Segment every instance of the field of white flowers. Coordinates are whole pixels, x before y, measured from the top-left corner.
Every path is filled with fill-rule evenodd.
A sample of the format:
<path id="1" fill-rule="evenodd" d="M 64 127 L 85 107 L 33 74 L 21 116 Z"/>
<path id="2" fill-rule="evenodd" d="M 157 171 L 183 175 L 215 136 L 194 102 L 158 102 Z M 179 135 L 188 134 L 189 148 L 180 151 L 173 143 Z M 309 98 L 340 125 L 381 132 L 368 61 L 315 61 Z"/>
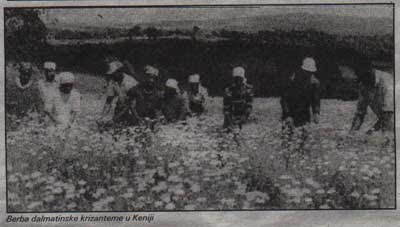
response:
<path id="1" fill-rule="evenodd" d="M 263 209 L 343 209 L 366 208 L 395 208 L 395 156 L 393 135 L 365 135 L 365 129 L 375 122 L 375 117 L 370 114 L 362 131 L 351 135 L 348 133 L 356 103 L 333 100 L 323 100 L 320 124 L 311 126 L 309 136 L 301 153 L 297 148 L 299 141 L 295 141 L 286 148 L 282 147 L 279 98 L 259 98 L 255 100 L 253 118 L 237 136 L 220 132 L 223 119 L 221 98 L 212 98 L 208 104 L 208 113 L 200 118 L 189 118 L 186 124 L 160 125 L 154 133 L 146 128 L 132 127 L 119 134 L 99 130 L 95 121 L 99 116 L 103 100 L 99 94 L 83 89 L 82 111 L 79 120 L 70 131 L 48 128 L 33 120 L 24 120 L 18 130 L 7 131 L 8 212 L 29 211 L 121 211 Z"/>

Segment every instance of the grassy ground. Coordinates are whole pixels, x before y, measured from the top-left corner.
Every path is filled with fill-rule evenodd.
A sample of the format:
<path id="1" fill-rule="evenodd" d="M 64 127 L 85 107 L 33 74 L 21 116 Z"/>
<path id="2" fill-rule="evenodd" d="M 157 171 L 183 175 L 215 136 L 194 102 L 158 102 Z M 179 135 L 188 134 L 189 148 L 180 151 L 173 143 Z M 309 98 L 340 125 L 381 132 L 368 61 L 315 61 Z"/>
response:
<path id="1" fill-rule="evenodd" d="M 208 112 L 203 118 L 190 118 L 186 124 L 160 126 L 156 134 L 144 128 L 131 128 L 122 134 L 114 135 L 110 132 L 100 132 L 94 122 L 105 99 L 100 95 L 103 82 L 95 77 L 77 73 L 78 81 L 77 88 L 83 93 L 82 110 L 78 123 L 70 132 L 47 128 L 34 121 L 27 121 L 17 130 L 7 132 L 8 211 L 67 211 L 174 210 L 259 209 L 387 208 L 394 207 L 395 185 L 395 159 L 393 135 L 364 135 L 365 130 L 375 122 L 375 116 L 369 114 L 362 132 L 351 135 L 347 134 L 355 108 L 355 102 L 345 102 L 334 100 L 322 100 L 321 124 L 310 127 L 310 134 L 302 152 L 297 152 L 300 141 L 295 140 L 287 149 L 282 148 L 279 99 L 273 98 L 256 98 L 254 106 L 254 119 L 245 126 L 238 137 L 220 132 L 223 118 L 221 98 L 211 98 L 207 104 Z"/>

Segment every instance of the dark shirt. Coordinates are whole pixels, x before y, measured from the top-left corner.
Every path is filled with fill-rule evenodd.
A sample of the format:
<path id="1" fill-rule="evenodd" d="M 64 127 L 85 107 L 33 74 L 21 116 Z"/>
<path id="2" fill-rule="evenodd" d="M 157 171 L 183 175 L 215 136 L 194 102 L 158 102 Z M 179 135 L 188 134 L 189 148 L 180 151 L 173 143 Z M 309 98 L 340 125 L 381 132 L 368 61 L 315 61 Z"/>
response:
<path id="1" fill-rule="evenodd" d="M 128 94 L 129 98 L 132 102 L 132 106 L 136 111 L 139 117 L 143 118 L 147 117 L 151 119 L 155 119 L 156 118 L 160 115 L 161 111 L 161 93 L 156 89 L 148 90 L 143 86 L 140 84 L 135 87 L 129 90 Z"/>
<path id="2" fill-rule="evenodd" d="M 253 90 L 252 86 L 247 84 L 243 84 L 242 86 L 238 87 L 233 86 L 233 85 L 226 88 L 225 91 L 223 100 L 224 110 L 224 114 L 230 114 L 238 116 L 241 115 L 248 113 L 246 112 L 252 109 L 253 95 Z"/>
<path id="3" fill-rule="evenodd" d="M 320 114 L 320 82 L 315 76 L 304 71 L 300 70 L 292 75 L 286 85 L 283 89 L 283 93 L 281 98 L 282 114 L 282 118 L 283 120 L 289 117 L 293 117 L 294 123 L 295 127 L 301 126 L 311 121 L 311 116 L 310 107 L 313 114 Z"/>
<path id="4" fill-rule="evenodd" d="M 168 122 L 174 122 L 180 120 L 185 120 L 187 112 L 186 106 L 185 105 L 185 101 L 181 95 L 179 94 L 175 94 L 177 95 L 166 96 L 163 98 L 162 103 L 162 112 L 165 118 Z"/>

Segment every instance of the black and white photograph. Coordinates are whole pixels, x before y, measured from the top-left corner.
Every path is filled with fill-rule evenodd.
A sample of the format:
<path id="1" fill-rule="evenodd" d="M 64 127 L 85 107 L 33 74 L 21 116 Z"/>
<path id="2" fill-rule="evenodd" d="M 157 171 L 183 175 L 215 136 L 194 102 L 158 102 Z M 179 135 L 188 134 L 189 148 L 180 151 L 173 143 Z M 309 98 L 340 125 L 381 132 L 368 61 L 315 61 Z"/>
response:
<path id="1" fill-rule="evenodd" d="M 395 93 L 394 60 L 394 4 L 333 4 L 243 5 L 211 5 L 44 7 L 4 7 L 6 169 L 7 213 L 43 212 L 230 211 L 339 210 L 396 209 Z"/>

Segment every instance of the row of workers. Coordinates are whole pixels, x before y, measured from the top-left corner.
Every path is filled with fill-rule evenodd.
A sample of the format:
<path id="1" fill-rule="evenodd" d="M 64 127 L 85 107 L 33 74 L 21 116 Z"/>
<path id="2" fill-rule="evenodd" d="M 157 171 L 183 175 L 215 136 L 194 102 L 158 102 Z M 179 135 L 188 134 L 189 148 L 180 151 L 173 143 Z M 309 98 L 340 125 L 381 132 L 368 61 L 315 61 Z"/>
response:
<path id="1" fill-rule="evenodd" d="M 106 74 L 106 100 L 102 112 L 102 117 L 98 122 L 104 125 L 109 125 L 119 127 L 142 124 L 153 123 L 162 119 L 167 122 L 173 122 L 185 120 L 187 116 L 197 116 L 206 112 L 206 104 L 208 97 L 207 89 L 200 84 L 200 74 L 190 75 L 188 79 L 189 86 L 186 91 L 180 88 L 177 81 L 173 79 L 166 80 L 165 86 L 161 87 L 157 83 L 160 79 L 159 70 L 152 66 L 145 66 L 144 71 L 145 78 L 139 83 L 133 76 L 128 74 L 125 66 L 119 61 L 109 62 L 109 68 Z M 17 106 L 24 112 L 32 111 L 32 108 L 24 108 L 28 103 L 32 103 L 35 110 L 46 115 L 51 122 L 61 126 L 69 126 L 75 121 L 81 106 L 81 96 L 75 85 L 75 76 L 70 72 L 64 72 L 56 73 L 56 64 L 52 62 L 45 62 L 42 71 L 45 77 L 35 82 L 33 78 L 33 66 L 27 62 L 21 62 L 19 69 L 19 74 L 15 79 L 15 83 L 22 94 L 18 96 L 17 101 L 22 101 Z M 229 113 L 233 116 L 226 115 L 225 127 L 229 128 L 236 123 L 233 115 L 243 111 L 248 119 L 252 106 L 252 87 L 246 83 L 245 72 L 242 67 L 238 67 L 233 70 L 234 84 L 226 89 L 228 94 L 224 100 L 224 112 Z M 245 111 L 239 110 L 241 100 L 245 101 Z M 25 98 L 32 100 L 22 103 Z"/>
<path id="2" fill-rule="evenodd" d="M 142 124 L 157 121 L 161 118 L 168 122 L 174 122 L 182 120 L 191 115 L 199 115 L 205 112 L 207 107 L 206 102 L 208 98 L 207 91 L 200 83 L 200 77 L 197 73 L 188 77 L 189 88 L 185 90 L 181 89 L 175 79 L 167 79 L 163 87 L 157 86 L 160 79 L 159 70 L 152 66 L 145 66 L 144 71 L 144 78 L 139 82 L 129 73 L 121 62 L 115 61 L 110 63 L 106 76 L 107 83 L 105 104 L 102 111 L 101 123 L 118 126 L 125 126 Z M 37 88 L 43 111 L 54 123 L 62 125 L 68 125 L 75 121 L 76 117 L 80 110 L 81 95 L 75 87 L 75 76 L 69 72 L 56 73 L 56 64 L 52 62 L 45 62 L 43 66 L 44 77 L 35 83 L 32 77 L 32 64 L 25 62 L 21 62 L 18 75 L 15 79 L 15 83 L 21 92 Z M 314 59 L 307 56 L 303 61 L 300 67 L 291 76 L 282 92 L 281 102 L 283 122 L 291 127 L 301 127 L 311 122 L 318 123 L 320 114 L 320 82 L 316 75 L 318 70 Z M 393 79 L 392 75 L 372 67 L 372 64 L 367 64 L 362 68 L 356 71 L 359 83 L 359 99 L 355 116 L 352 125 L 352 130 L 360 129 L 369 105 L 378 119 L 372 130 L 380 130 L 389 131 L 393 129 L 394 110 L 393 95 Z M 244 67 L 235 67 L 232 72 L 232 83 L 225 89 L 223 102 L 224 126 L 228 131 L 234 128 L 240 128 L 248 120 L 253 108 L 253 87 L 247 83 Z M 33 92 L 25 94 L 29 96 L 35 96 Z M 21 100 L 25 99 L 22 94 Z M 111 119 L 106 117 L 112 115 Z"/>

